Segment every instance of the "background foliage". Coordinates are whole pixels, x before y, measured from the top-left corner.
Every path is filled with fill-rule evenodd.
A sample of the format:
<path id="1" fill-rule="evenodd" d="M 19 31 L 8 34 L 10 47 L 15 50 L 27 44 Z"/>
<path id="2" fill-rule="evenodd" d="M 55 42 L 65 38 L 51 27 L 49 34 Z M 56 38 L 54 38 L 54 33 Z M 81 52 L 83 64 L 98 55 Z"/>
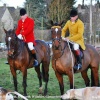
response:
<path id="1" fill-rule="evenodd" d="M 30 17 L 34 18 L 35 19 L 35 23 L 36 23 L 35 27 L 39 29 L 43 29 L 50 28 L 47 26 L 49 26 L 48 22 L 50 21 L 48 20 L 52 20 L 56 22 L 61 22 L 63 20 L 67 20 L 69 16 L 69 14 L 68 14 L 70 10 L 73 6 L 75 4 L 75 0 L 26 0 L 25 6 Z"/>

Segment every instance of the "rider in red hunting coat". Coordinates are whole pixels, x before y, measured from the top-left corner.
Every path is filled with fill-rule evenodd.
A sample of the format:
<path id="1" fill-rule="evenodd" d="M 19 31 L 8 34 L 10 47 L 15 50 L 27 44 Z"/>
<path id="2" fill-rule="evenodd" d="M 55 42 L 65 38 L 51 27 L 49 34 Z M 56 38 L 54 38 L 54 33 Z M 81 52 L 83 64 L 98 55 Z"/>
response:
<path id="1" fill-rule="evenodd" d="M 34 66 L 38 66 L 38 62 L 36 58 L 36 54 L 34 46 L 36 45 L 35 41 L 34 30 L 34 20 L 32 18 L 28 17 L 27 13 L 26 15 L 26 11 L 23 7 L 21 10 L 20 8 L 20 16 L 21 18 L 18 22 L 18 26 L 16 30 L 16 33 L 17 37 L 27 43 L 29 48 L 32 53 L 35 60 L 34 61 Z"/>
<path id="2" fill-rule="evenodd" d="M 34 20 L 30 18 L 26 15 L 25 17 L 26 17 L 25 21 L 24 22 L 21 18 L 18 22 L 18 26 L 16 32 L 17 35 L 21 34 L 23 38 L 24 42 L 29 43 L 27 42 L 32 42 L 35 46 L 35 40 L 34 33 L 33 29 L 34 31 Z M 22 17 L 22 16 L 21 15 L 21 17 Z"/>

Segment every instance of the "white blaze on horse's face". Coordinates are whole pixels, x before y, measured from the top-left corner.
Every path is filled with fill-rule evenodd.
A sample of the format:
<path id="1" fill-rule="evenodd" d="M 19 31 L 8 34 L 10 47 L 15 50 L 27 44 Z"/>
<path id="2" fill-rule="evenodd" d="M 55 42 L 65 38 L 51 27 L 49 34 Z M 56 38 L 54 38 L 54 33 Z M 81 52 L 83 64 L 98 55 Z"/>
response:
<path id="1" fill-rule="evenodd" d="M 55 28 L 56 34 L 58 32 L 58 28 Z"/>
<path id="2" fill-rule="evenodd" d="M 55 28 L 55 29 L 57 35 L 58 29 L 58 28 Z M 57 36 L 56 37 L 57 39 Z"/>
<path id="3" fill-rule="evenodd" d="M 12 40 L 11 39 L 11 37 L 8 37 L 8 41 Z"/>

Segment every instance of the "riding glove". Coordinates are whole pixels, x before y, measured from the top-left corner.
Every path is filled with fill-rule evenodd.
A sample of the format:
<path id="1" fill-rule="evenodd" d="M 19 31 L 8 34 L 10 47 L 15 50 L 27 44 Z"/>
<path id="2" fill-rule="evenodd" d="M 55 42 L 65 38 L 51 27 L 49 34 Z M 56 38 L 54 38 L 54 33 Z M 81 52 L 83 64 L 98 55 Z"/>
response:
<path id="1" fill-rule="evenodd" d="M 23 38 L 21 34 L 20 33 L 17 37 L 22 40 L 23 40 Z"/>

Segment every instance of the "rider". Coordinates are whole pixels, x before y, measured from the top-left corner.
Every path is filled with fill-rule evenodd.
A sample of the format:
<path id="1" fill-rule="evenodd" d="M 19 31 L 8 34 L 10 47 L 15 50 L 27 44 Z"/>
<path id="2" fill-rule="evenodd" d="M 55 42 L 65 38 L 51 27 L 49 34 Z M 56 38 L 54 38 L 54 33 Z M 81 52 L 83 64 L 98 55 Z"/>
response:
<path id="1" fill-rule="evenodd" d="M 81 55 L 79 47 L 81 47 L 84 51 L 86 47 L 85 47 L 83 35 L 84 31 L 84 24 L 78 17 L 78 13 L 76 9 L 72 9 L 70 13 L 70 21 L 69 19 L 63 28 L 62 31 L 62 39 L 64 39 L 66 41 L 72 41 L 73 48 L 75 52 L 75 54 L 77 58 L 77 63 L 74 67 L 74 69 L 78 70 L 82 68 L 82 64 Z M 69 36 L 67 37 L 65 37 L 66 31 L 69 30 Z"/>
<path id="2" fill-rule="evenodd" d="M 22 40 L 28 44 L 28 47 L 32 53 L 35 60 L 34 61 L 33 67 L 34 65 L 34 67 L 38 66 L 38 63 L 36 55 L 35 47 L 33 47 L 37 44 L 35 43 L 34 28 L 34 20 L 32 18 L 28 17 L 27 13 L 26 15 L 26 10 L 23 8 L 21 8 L 20 11 L 20 18 L 21 18 L 18 22 L 18 26 L 16 30 L 16 34 L 18 38 Z"/>

